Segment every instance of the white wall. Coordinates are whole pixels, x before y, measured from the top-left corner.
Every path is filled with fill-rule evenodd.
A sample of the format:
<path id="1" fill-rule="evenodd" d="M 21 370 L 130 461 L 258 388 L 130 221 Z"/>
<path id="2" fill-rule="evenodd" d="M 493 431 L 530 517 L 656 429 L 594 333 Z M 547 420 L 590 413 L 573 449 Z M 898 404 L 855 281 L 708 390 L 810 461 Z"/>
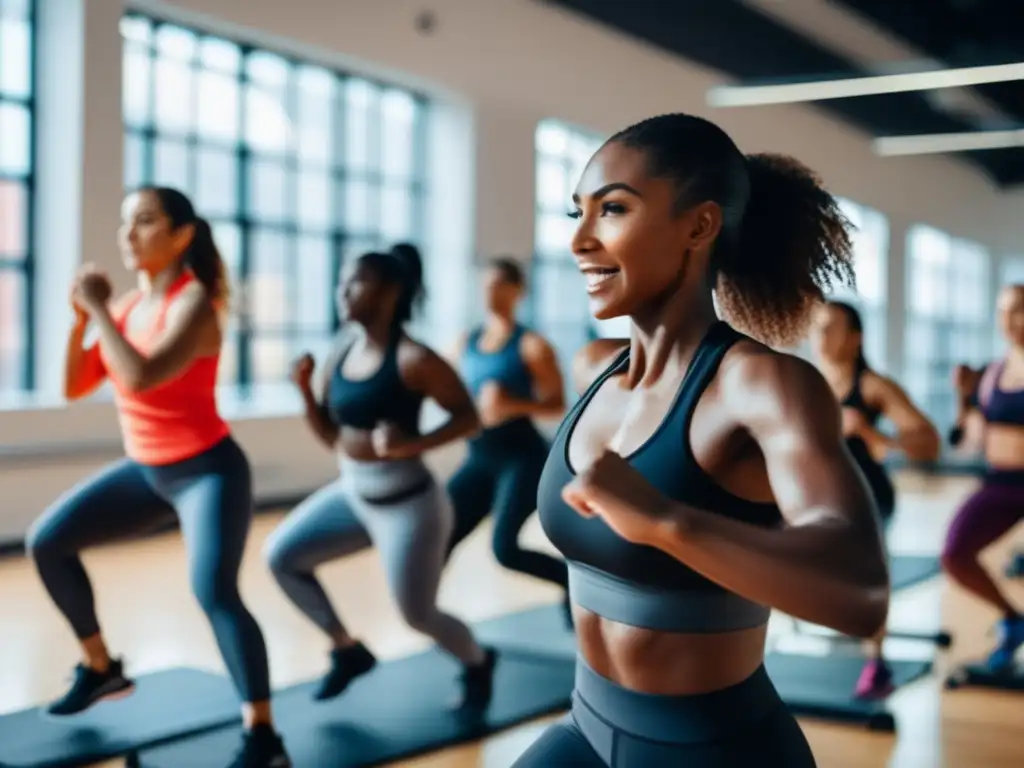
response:
<path id="1" fill-rule="evenodd" d="M 1004 252 L 1018 250 L 1022 229 L 1012 203 L 969 166 L 944 158 L 877 159 L 871 152 L 865 135 L 810 108 L 789 106 L 711 112 L 704 104 L 705 90 L 723 78 L 598 26 L 531 0 L 432 0 L 438 25 L 430 37 L 418 33 L 413 20 L 425 5 L 417 0 L 179 0 L 175 2 L 139 2 L 136 7 L 356 71 L 363 71 L 425 89 L 442 104 L 431 130 L 431 226 L 426 251 L 435 260 L 427 271 L 435 301 L 428 323 L 437 336 L 447 336 L 463 323 L 469 310 L 467 277 L 473 255 L 500 252 L 530 254 L 534 237 L 534 128 L 540 119 L 553 116 L 605 134 L 655 113 L 681 110 L 710 116 L 729 131 L 745 151 L 769 150 L 793 153 L 818 170 L 835 192 L 886 213 L 895 223 L 922 221 Z M 42 272 L 40 369 L 47 393 L 55 391 L 69 271 L 83 257 L 117 268 L 112 235 L 118 219 L 122 177 L 121 68 L 118 22 L 121 0 L 55 0 L 42 3 L 44 65 L 40 81 L 41 157 L 49 157 L 40 181 L 42 199 L 39 221 Z M 42 394 L 28 411 L 0 411 L 0 444 L 8 455 L 31 445 L 44 454 L 56 445 L 107 445 L 98 455 L 55 459 L 48 465 L 0 459 L 0 540 L 20 536 L 29 522 L 59 490 L 104 462 L 117 438 L 113 412 L 104 402 L 65 408 Z M 254 460 L 259 494 L 303 490 L 331 477 L 334 463 L 304 434 L 294 398 L 268 393 L 258 404 L 226 404 L 240 440 Z M 894 243 L 890 253 L 901 258 L 903 245 Z M 47 50 L 61 50 L 67 57 L 59 60 Z M 46 145 L 62 148 L 48 155 Z"/>

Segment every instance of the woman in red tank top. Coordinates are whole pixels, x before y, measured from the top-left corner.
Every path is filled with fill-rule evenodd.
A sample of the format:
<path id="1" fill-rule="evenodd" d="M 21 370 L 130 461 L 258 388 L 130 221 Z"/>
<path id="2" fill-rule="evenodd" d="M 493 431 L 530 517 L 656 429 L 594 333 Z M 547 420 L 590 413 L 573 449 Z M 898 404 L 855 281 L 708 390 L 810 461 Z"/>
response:
<path id="1" fill-rule="evenodd" d="M 111 284 L 105 275 L 87 264 L 77 277 L 71 295 L 76 317 L 68 342 L 64 391 L 69 400 L 88 396 L 108 378 L 113 386 L 127 457 L 80 483 L 54 503 L 33 526 L 26 543 L 48 592 L 78 637 L 84 654 L 69 691 L 46 709 L 53 716 L 72 716 L 105 699 L 127 696 L 135 688 L 119 659 L 111 658 L 99 627 L 89 581 L 78 555 L 84 548 L 152 529 L 177 518 L 186 541 L 192 590 L 209 619 L 228 670 L 243 702 L 245 729 L 242 746 L 229 768 L 288 768 L 291 763 L 272 724 L 267 655 L 262 633 L 238 594 L 237 577 L 252 517 L 251 467 L 216 408 L 216 380 L 222 337 L 220 311 L 227 298 L 227 280 L 208 222 L 197 216 L 189 199 L 176 190 L 154 187 L 131 194 L 125 202 L 120 240 L 125 266 L 137 274 L 138 288 L 111 302 Z M 99 342 L 86 346 L 84 333 L 91 323 Z"/>

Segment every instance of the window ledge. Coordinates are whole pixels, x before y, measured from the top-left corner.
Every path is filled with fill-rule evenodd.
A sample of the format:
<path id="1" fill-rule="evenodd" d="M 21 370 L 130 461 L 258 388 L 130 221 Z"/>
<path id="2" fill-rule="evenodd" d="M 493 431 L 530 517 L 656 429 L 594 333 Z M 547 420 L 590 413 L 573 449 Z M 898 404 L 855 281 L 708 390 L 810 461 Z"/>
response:
<path id="1" fill-rule="evenodd" d="M 63 409 L 66 405 L 66 401 L 54 393 L 32 392 L 0 392 L 0 414 L 8 412 L 45 411 Z"/>
<path id="2" fill-rule="evenodd" d="M 262 384 L 245 387 L 231 385 L 218 387 L 217 397 L 222 416 L 229 421 L 293 416 L 302 413 L 301 399 L 290 384 L 274 384 Z M 23 413 L 61 411 L 69 407 L 70 403 L 56 393 L 36 392 L 2 392 L 0 396 L 0 419 L 4 413 Z M 109 390 L 105 388 L 91 397 L 79 402 L 83 405 L 113 405 Z"/>

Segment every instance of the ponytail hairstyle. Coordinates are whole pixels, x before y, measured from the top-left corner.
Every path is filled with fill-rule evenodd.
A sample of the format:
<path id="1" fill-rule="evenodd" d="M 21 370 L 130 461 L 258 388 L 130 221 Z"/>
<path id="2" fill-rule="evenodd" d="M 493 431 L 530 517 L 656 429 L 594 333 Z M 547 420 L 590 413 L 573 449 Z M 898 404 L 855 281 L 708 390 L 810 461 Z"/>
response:
<path id="1" fill-rule="evenodd" d="M 863 347 L 863 323 L 861 314 L 853 305 L 843 301 L 835 300 L 829 300 L 828 305 L 838 309 L 844 314 L 849 330 L 862 336 L 861 341 L 858 346 L 857 353 L 855 360 L 855 375 L 858 377 L 863 373 L 871 370 L 865 355 Z"/>
<path id="2" fill-rule="evenodd" d="M 676 214 L 710 200 L 720 205 L 723 223 L 710 254 L 709 278 L 722 312 L 736 326 L 771 346 L 786 347 L 795 345 L 806 335 L 812 311 L 837 284 L 854 285 L 850 224 L 831 195 L 822 186 L 817 176 L 794 158 L 780 155 L 759 154 L 744 156 L 724 130 L 702 118 L 680 113 L 652 117 L 625 129 L 608 140 L 646 153 L 650 175 L 671 180 L 677 188 Z"/>
<path id="3" fill-rule="evenodd" d="M 139 190 L 154 193 L 159 200 L 164 213 L 170 219 L 172 230 L 190 224 L 194 230 L 193 238 L 183 254 L 184 263 L 208 292 L 215 306 L 219 308 L 226 306 L 229 298 L 229 286 L 224 262 L 213 238 L 211 226 L 207 220 L 197 215 L 192 203 L 186 195 L 176 189 L 159 186 L 148 186 Z"/>
<path id="4" fill-rule="evenodd" d="M 369 269 L 385 284 L 398 286 L 399 291 L 392 320 L 392 329 L 397 332 L 412 319 L 421 304 L 425 294 L 422 261 L 418 247 L 408 243 L 399 243 L 387 252 L 368 252 L 359 257 L 358 264 Z"/>

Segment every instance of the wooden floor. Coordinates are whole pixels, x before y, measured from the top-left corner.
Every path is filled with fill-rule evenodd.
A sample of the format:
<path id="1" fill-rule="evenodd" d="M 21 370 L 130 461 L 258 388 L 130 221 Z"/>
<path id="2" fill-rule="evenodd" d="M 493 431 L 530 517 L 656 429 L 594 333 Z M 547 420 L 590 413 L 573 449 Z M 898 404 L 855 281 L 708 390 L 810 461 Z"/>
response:
<path id="1" fill-rule="evenodd" d="M 822 768 L 1010 768 L 1024 765 L 1024 696 L 970 691 L 944 692 L 939 682 L 942 671 L 958 660 L 978 656 L 992 641 L 985 636 L 994 615 L 940 581 L 897 597 L 892 610 L 902 627 L 934 627 L 939 617 L 956 638 L 952 651 L 937 662 L 937 674 L 898 693 L 891 701 L 900 728 L 897 737 L 809 721 L 802 723 Z M 136 674 L 179 664 L 222 671 L 210 632 L 187 589 L 182 547 L 177 534 L 90 551 L 86 556 L 109 641 L 116 652 L 125 654 Z M 0 560 L 0 607 L 3 617 L 0 639 L 0 713 L 40 703 L 60 692 L 76 656 L 76 646 L 26 560 Z M 258 559 L 262 542 L 280 517 L 271 514 L 256 521 L 242 575 L 244 596 L 266 632 L 275 687 L 318 675 L 324 664 L 325 643 L 284 598 Z M 325 568 L 321 574 L 348 625 L 383 657 L 401 656 L 426 646 L 426 642 L 403 626 L 387 596 L 377 558 L 371 551 Z M 552 600 L 556 594 L 548 587 L 501 570 L 486 549 L 490 529 L 482 529 L 460 550 L 445 576 L 440 599 L 445 608 L 467 619 L 478 620 Z M 968 480 L 929 480 L 900 477 L 900 510 L 892 538 L 898 551 L 936 552 L 952 510 L 974 484 Z M 538 721 L 477 743 L 398 764 L 410 768 L 507 768 L 545 727 Z M 790 623 L 784 617 L 773 619 L 771 638 L 784 642 Z M 548 548 L 534 519 L 523 534 L 529 543 Z M 1009 547 L 995 548 L 985 559 L 995 567 L 1004 563 Z M 1024 585 L 1011 585 L 1011 595 L 1024 606 Z M 909 650 L 892 645 L 894 655 Z"/>

